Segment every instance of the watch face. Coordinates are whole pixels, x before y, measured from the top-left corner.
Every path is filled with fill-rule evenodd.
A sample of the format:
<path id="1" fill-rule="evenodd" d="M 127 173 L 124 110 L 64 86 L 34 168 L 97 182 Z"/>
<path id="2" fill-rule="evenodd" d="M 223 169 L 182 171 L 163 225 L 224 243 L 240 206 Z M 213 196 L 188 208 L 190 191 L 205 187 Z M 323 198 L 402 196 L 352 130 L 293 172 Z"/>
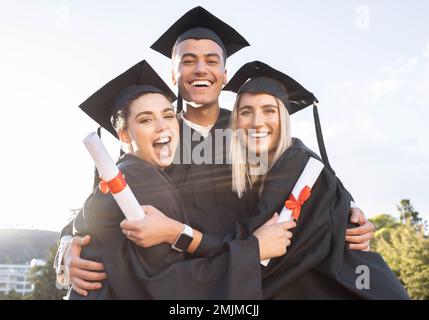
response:
<path id="1" fill-rule="evenodd" d="M 181 250 L 186 251 L 193 239 L 194 238 L 186 234 L 182 233 L 179 237 L 174 245 L 177 248 Z"/>

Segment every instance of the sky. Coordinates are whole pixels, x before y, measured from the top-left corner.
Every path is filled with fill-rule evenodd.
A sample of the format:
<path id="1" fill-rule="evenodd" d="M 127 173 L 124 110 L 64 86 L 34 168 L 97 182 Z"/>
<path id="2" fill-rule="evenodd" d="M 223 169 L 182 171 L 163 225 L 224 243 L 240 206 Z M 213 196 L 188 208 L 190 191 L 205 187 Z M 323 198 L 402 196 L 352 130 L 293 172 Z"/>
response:
<path id="1" fill-rule="evenodd" d="M 429 200 L 427 186 L 429 175 L 429 144 L 428 140 L 429 108 L 429 34 L 426 27 L 429 2 L 416 0 L 406 1 L 369 0 L 287 1 L 153 1 L 8 1 L 0 0 L 0 106 L 3 116 L 0 127 L 2 182 L 0 186 L 0 227 L 36 228 L 59 231 L 67 222 L 73 209 L 80 208 L 91 190 L 93 175 L 93 163 L 82 143 L 85 136 L 96 129 L 95 123 L 79 109 L 78 105 L 105 83 L 142 59 L 147 59 L 167 83 L 171 83 L 171 61 L 148 47 L 179 17 L 195 6 L 201 5 L 239 31 L 252 45 L 231 56 L 227 63 L 229 78 L 246 62 L 260 60 L 290 75 L 315 94 L 319 101 L 319 112 L 331 165 L 367 216 L 385 213 L 398 217 L 396 206 L 402 199 L 409 199 L 424 219 L 429 220 Z M 309 108 L 291 117 L 293 135 L 302 139 L 308 146 L 317 151 L 312 110 Z M 102 138 L 114 158 L 118 156 L 120 145 L 106 132 Z M 234 99 L 234 94 L 222 93 L 220 106 L 231 109 Z"/>

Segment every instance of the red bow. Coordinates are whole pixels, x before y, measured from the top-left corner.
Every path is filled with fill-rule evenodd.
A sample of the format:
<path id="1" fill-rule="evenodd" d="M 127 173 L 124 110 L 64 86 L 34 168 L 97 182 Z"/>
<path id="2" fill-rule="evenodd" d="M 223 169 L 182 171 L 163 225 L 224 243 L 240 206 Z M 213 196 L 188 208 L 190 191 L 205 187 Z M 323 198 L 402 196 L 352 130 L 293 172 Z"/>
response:
<path id="1" fill-rule="evenodd" d="M 289 199 L 285 201 L 285 207 L 291 210 L 292 210 L 292 217 L 297 221 L 299 217 L 301 209 L 301 207 L 306 200 L 310 197 L 311 193 L 311 189 L 309 186 L 305 186 L 301 191 L 298 197 L 298 201 L 297 198 L 296 200 L 293 194 L 290 194 Z"/>
<path id="2" fill-rule="evenodd" d="M 113 195 L 114 194 L 121 192 L 127 185 L 127 184 L 121 172 L 119 171 L 117 176 L 107 182 L 100 177 L 100 179 L 99 188 L 102 193 L 106 194 L 110 191 Z"/>

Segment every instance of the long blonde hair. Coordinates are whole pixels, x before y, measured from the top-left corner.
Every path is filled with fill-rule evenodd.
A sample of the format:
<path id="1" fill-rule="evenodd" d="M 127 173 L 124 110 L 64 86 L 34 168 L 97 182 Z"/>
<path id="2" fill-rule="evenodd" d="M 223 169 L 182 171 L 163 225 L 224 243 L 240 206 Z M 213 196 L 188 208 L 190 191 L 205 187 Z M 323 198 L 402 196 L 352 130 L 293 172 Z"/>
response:
<path id="1" fill-rule="evenodd" d="M 247 146 L 242 144 L 242 139 L 240 139 L 240 131 L 237 126 L 238 122 L 238 110 L 242 94 L 238 94 L 236 98 L 230 121 L 230 127 L 232 131 L 232 137 L 230 151 L 230 159 L 232 166 L 232 190 L 237 193 L 240 198 L 244 195 L 248 188 L 253 188 L 256 184 L 260 182 L 260 186 L 258 192 L 262 192 L 263 181 L 267 173 L 280 156 L 290 147 L 292 143 L 289 114 L 285 106 L 281 100 L 274 96 L 279 111 L 280 133 L 277 145 L 273 158 L 272 163 L 268 165 L 263 175 L 259 174 L 255 174 L 255 170 L 252 170 L 252 164 L 248 161 L 247 152 Z"/>

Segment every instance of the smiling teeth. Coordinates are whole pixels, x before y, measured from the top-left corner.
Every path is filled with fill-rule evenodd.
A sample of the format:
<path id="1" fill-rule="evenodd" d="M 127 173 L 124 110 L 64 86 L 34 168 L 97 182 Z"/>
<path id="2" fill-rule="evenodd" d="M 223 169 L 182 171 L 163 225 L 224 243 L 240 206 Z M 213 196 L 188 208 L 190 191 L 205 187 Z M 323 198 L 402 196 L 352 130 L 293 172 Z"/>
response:
<path id="1" fill-rule="evenodd" d="M 164 144 L 170 142 L 171 139 L 167 137 L 168 138 L 162 138 L 155 141 L 156 144 Z"/>
<path id="2" fill-rule="evenodd" d="M 266 132 L 260 132 L 258 133 L 250 133 L 249 136 L 253 138 L 257 138 L 266 137 L 268 136 L 268 133 Z"/>
<path id="3" fill-rule="evenodd" d="M 193 86 L 204 86 L 208 87 L 211 86 L 211 82 L 209 81 L 204 80 L 201 80 L 197 81 L 192 81 L 191 84 Z"/>

